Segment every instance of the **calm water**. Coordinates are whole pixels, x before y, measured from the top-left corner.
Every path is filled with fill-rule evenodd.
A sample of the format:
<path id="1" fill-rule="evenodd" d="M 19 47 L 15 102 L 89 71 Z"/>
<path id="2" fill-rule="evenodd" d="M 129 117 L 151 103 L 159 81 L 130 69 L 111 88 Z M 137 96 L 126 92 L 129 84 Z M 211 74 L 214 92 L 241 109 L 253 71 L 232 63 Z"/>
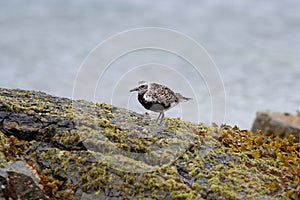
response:
<path id="1" fill-rule="evenodd" d="M 56 95 L 70 97 L 72 96 L 73 85 L 78 68 L 91 50 L 98 44 L 107 38 L 122 31 L 138 27 L 155 26 L 173 29 L 188 35 L 204 46 L 218 67 L 224 82 L 226 93 L 226 122 L 232 125 L 236 124 L 243 128 L 250 128 L 256 111 L 268 109 L 289 112 L 294 112 L 300 108 L 300 13 L 300 1 L 225 1 L 218 0 L 194 1 L 178 1 L 168 0 L 161 2 L 122 0 L 114 1 L 84 0 L 18 1 L 14 0 L 8 1 L 0 0 L 0 87 L 31 89 L 39 90 Z M 113 64 L 111 73 L 106 76 L 105 83 L 97 89 L 95 99 L 111 102 L 119 106 L 126 107 L 141 112 L 145 111 L 136 103 L 135 96 L 129 94 L 128 90 L 135 85 L 115 84 L 122 74 L 121 66 L 125 63 L 132 65 L 155 60 L 157 52 L 145 52 L 124 58 L 123 62 Z M 199 82 L 193 81 L 192 86 L 199 89 L 197 95 L 200 120 L 208 123 L 210 119 L 210 97 L 202 80 Z M 165 78 L 166 83 L 186 95 L 192 95 L 189 90 L 179 83 L 177 79 Z M 190 112 L 195 110 L 195 102 L 170 111 L 166 115 L 177 116 L 181 109 Z M 178 58 L 169 57 L 163 53 L 159 53 L 158 57 L 167 59 L 171 65 L 184 67 Z M 136 71 L 136 75 L 151 80 L 158 76 L 154 73 L 143 70 Z M 186 120 L 194 120 L 195 116 L 186 116 Z M 112 89 L 120 92 L 111 94 Z M 140 80 L 135 76 L 132 81 Z M 171 74 L 165 71 L 166 77 Z"/>

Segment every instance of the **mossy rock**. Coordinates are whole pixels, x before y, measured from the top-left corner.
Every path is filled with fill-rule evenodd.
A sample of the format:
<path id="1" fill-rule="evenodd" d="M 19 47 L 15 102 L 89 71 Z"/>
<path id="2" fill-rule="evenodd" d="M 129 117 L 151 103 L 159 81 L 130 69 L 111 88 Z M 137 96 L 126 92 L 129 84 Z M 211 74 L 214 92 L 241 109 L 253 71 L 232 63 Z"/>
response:
<path id="1" fill-rule="evenodd" d="M 241 130 L 236 127 L 198 124 L 182 121 L 177 118 L 166 118 L 164 125 L 158 125 L 146 113 L 139 114 L 132 111 L 104 103 L 94 103 L 85 101 L 54 97 L 41 92 L 31 91 L 0 89 L 0 157 L 1 161 L 0 180 L 3 186 L 1 195 L 12 198 L 22 195 L 15 190 L 7 191 L 8 169 L 17 162 L 24 162 L 33 175 L 31 184 L 35 183 L 34 187 L 48 199 L 283 199 L 298 199 L 300 170 L 299 161 L 299 143 L 295 143 L 292 136 L 284 139 L 263 135 L 259 130 L 256 134 L 246 130 Z"/>

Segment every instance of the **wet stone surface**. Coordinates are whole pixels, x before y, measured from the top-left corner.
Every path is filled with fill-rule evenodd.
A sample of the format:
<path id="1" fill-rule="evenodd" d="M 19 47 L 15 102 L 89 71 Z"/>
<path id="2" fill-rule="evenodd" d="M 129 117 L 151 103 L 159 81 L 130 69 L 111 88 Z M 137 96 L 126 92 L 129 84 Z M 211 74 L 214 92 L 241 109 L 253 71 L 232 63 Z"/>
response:
<path id="1" fill-rule="evenodd" d="M 239 199 L 284 198 L 297 199 L 299 195 L 299 179 L 300 175 L 299 162 L 299 143 L 295 143 L 293 136 L 283 139 L 264 135 L 260 132 L 255 133 L 245 130 L 241 130 L 236 127 L 198 124 L 182 121 L 177 118 L 167 118 L 162 126 L 156 124 L 147 114 L 140 114 L 104 103 L 94 103 L 80 100 L 74 101 L 68 99 L 51 96 L 41 92 L 32 91 L 0 89 L 0 182 L 1 186 L 0 195 L 5 198 L 18 199 L 67 199 L 184 199 Z"/>

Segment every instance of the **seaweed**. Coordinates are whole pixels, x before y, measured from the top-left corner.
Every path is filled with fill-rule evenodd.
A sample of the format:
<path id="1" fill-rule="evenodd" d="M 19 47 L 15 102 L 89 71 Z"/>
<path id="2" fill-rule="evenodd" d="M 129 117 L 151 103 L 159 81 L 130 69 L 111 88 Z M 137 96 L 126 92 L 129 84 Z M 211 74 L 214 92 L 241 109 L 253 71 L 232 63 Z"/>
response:
<path id="1" fill-rule="evenodd" d="M 52 199 L 78 199 L 86 195 L 94 195 L 98 198 L 143 199 L 248 199 L 274 198 L 299 199 L 300 161 L 300 144 L 295 142 L 293 136 L 282 138 L 264 135 L 261 131 L 253 132 L 226 125 L 219 126 L 215 124 L 208 126 L 201 123 L 197 124 L 174 118 L 166 117 L 163 125 L 156 124 L 147 113 L 138 114 L 132 111 L 104 103 L 95 103 L 86 101 L 55 97 L 41 92 L 31 91 L 0 89 L 0 158 L 2 163 L 0 167 L 8 166 L 16 160 L 24 160 L 36 174 L 43 192 Z"/>

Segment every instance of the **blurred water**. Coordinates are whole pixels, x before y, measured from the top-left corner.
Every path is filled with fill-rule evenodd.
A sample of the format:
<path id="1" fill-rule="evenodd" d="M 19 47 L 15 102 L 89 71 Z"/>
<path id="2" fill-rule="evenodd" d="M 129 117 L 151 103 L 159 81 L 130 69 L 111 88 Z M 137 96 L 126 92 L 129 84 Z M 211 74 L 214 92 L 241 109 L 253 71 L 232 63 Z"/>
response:
<path id="1" fill-rule="evenodd" d="M 189 2 L 168 0 L 162 2 L 158 1 L 132 0 L 101 1 L 97 0 L 68 0 L 64 1 L 56 0 L 47 1 L 29 0 L 25 1 L 17 0 L 8 1 L 0 0 L 0 87 L 30 89 L 41 90 L 55 95 L 71 97 L 73 85 L 78 68 L 90 51 L 99 43 L 112 35 L 125 30 L 138 27 L 155 26 L 170 28 L 184 33 L 192 37 L 205 47 L 217 65 L 222 75 L 226 91 L 226 122 L 231 125 L 237 124 L 243 128 L 250 128 L 256 111 L 268 109 L 290 112 L 294 112 L 299 109 L 300 95 L 300 63 L 299 59 L 300 51 L 300 1 L 233 1 L 210 0 L 200 1 L 194 0 Z M 201 98 L 200 106 L 204 113 L 200 113 L 202 121 L 208 122 L 209 117 L 205 111 L 210 109 L 209 95 L 204 88 L 199 91 L 204 93 Z M 140 112 L 145 111 L 133 100 L 134 96 L 127 95 L 128 101 L 117 101 L 117 97 L 113 100 L 117 105 L 130 108 Z M 111 84 L 108 79 L 105 86 L 97 93 L 99 99 L 110 100 L 111 94 Z M 190 91 L 177 84 L 177 80 L 168 79 L 169 85 L 186 95 L 191 95 Z M 195 109 L 193 104 L 182 105 L 184 110 L 189 111 Z M 115 90 L 127 90 L 133 86 L 122 85 Z M 177 59 L 171 59 L 174 65 L 183 64 Z M 117 74 L 119 69 L 116 65 L 112 74 Z M 179 113 L 170 111 L 169 115 L 175 116 Z"/>

